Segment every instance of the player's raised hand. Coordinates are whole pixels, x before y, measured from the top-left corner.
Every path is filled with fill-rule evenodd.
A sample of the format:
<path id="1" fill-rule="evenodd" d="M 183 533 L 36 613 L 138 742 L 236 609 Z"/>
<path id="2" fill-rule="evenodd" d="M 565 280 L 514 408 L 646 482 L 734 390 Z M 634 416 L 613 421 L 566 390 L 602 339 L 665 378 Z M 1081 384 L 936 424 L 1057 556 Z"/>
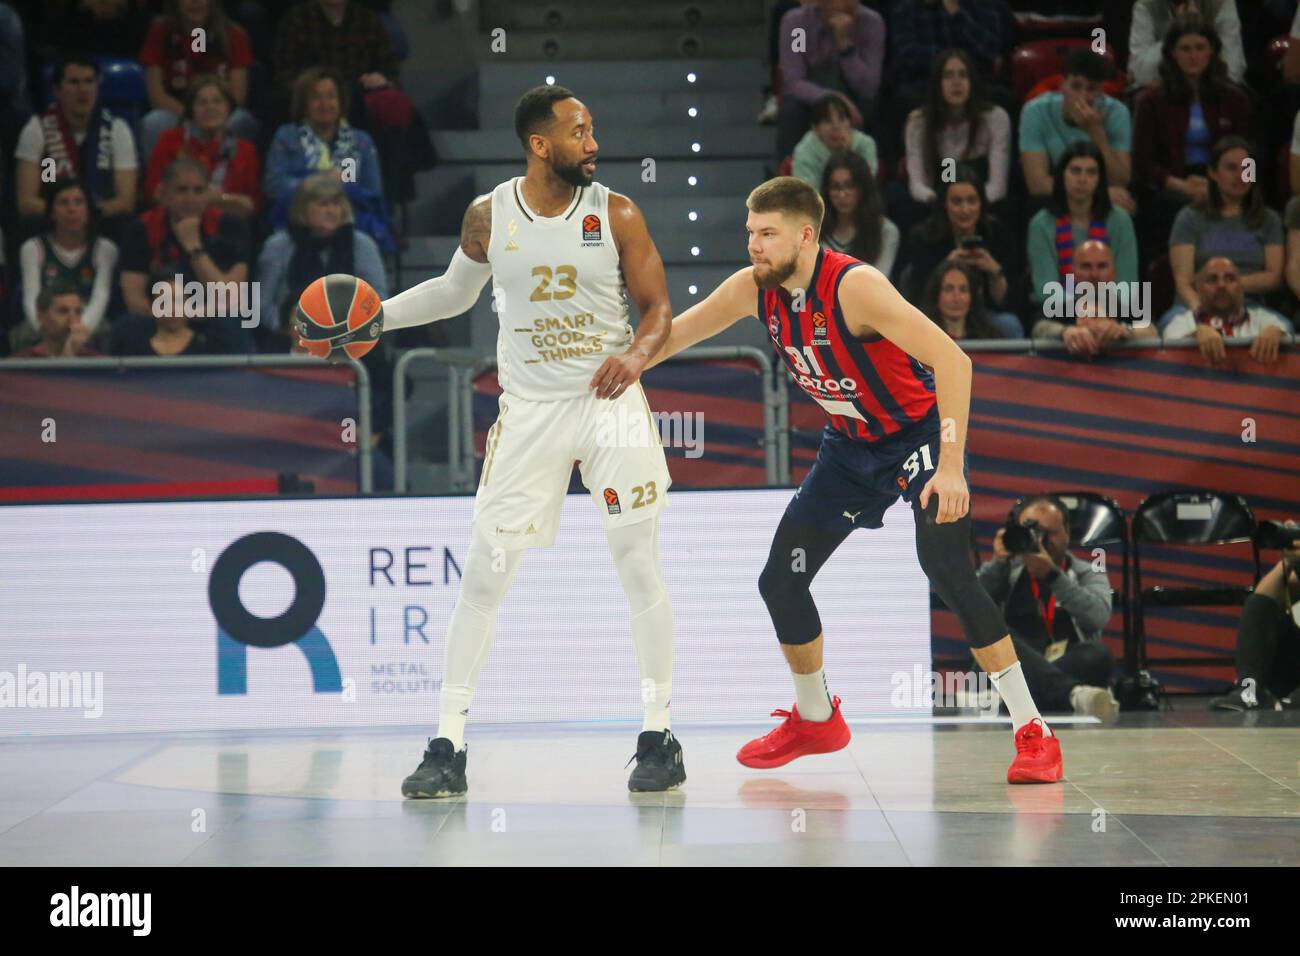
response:
<path id="1" fill-rule="evenodd" d="M 928 481 L 920 494 L 919 503 L 923 511 L 927 507 L 932 494 L 938 497 L 937 523 L 955 522 L 967 513 L 969 506 L 969 491 L 963 474 L 959 471 L 948 471 L 941 468 Z"/>
<path id="2" fill-rule="evenodd" d="M 618 397 L 638 379 L 648 360 L 644 353 L 638 350 L 633 350 L 623 354 L 607 358 L 594 375 L 589 385 L 599 399 L 613 399 Z"/>

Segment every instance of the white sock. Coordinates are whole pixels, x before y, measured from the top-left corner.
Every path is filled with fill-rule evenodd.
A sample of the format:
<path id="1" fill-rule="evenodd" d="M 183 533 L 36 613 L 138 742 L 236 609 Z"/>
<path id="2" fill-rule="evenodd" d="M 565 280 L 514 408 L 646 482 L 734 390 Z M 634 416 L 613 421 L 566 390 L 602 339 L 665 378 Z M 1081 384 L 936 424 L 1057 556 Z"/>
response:
<path id="1" fill-rule="evenodd" d="M 670 729 L 671 723 L 669 709 L 672 695 L 673 621 L 671 607 L 665 595 L 659 602 L 631 619 L 632 634 L 639 668 L 642 675 L 643 731 L 662 731 Z"/>
<path id="2" fill-rule="evenodd" d="M 475 532 L 472 536 L 458 596 L 447 630 L 442 684 L 440 693 L 438 729 L 435 736 L 448 738 L 456 751 L 464 748 L 465 725 L 478 678 L 494 639 L 497 611 L 512 582 L 522 554 L 520 550 L 496 551 L 486 538 Z"/>
<path id="3" fill-rule="evenodd" d="M 808 674 L 792 673 L 796 692 L 796 705 L 801 719 L 813 722 L 823 722 L 829 719 L 833 712 L 833 706 L 829 694 L 824 667 Z"/>
<path id="4" fill-rule="evenodd" d="M 642 732 L 670 730 L 670 705 L 672 692 L 673 626 L 672 609 L 662 582 L 658 546 L 658 516 L 647 520 L 609 530 L 607 536 L 612 556 L 631 610 L 631 630 L 637 661 L 641 676 L 641 697 L 644 711 Z"/>
<path id="5" fill-rule="evenodd" d="M 1035 719 L 1042 719 L 1033 700 L 1024 677 L 1020 662 L 1016 661 L 1011 666 L 996 674 L 989 674 L 990 678 L 1002 699 L 1007 705 L 1013 724 L 1014 731 Z M 1043 729 L 1045 736 L 1053 736 L 1044 720 Z"/>

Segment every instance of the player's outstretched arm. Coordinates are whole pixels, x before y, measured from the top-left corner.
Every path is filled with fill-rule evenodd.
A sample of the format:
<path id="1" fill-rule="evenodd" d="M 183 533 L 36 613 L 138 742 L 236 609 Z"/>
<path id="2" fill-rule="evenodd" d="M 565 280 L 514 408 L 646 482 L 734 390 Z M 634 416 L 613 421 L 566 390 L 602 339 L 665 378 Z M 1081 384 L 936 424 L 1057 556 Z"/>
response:
<path id="1" fill-rule="evenodd" d="M 472 308 L 492 273 L 487 256 L 491 224 L 491 195 L 483 195 L 470 204 L 463 218 L 460 245 L 443 276 L 432 278 L 383 301 L 384 331 L 430 323 L 458 316 Z"/>
<path id="2" fill-rule="evenodd" d="M 751 267 L 744 267 L 729 277 L 702 301 L 691 307 L 672 321 L 670 333 L 664 345 L 647 366 L 651 367 L 694 345 L 719 333 L 742 318 L 755 314 L 758 290 L 753 280 Z"/>
<path id="3" fill-rule="evenodd" d="M 969 495 L 963 471 L 972 379 L 971 359 L 950 337 L 900 294 L 884 275 L 868 264 L 846 271 L 840 283 L 840 304 L 850 331 L 857 335 L 878 333 L 933 370 L 938 408 L 943 430 L 940 455 L 935 474 L 922 491 L 919 502 L 924 509 L 932 492 L 939 496 L 938 522 L 957 521 L 969 509 Z"/>

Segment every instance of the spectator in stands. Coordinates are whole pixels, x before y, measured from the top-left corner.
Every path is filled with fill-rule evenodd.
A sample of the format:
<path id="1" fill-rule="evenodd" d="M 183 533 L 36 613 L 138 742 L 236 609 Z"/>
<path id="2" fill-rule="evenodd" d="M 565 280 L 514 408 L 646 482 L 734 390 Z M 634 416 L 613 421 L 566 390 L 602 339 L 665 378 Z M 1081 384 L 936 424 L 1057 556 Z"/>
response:
<path id="1" fill-rule="evenodd" d="M 1286 84 L 1300 84 L 1300 5 L 1297 5 L 1291 27 L 1289 32 L 1290 42 L 1283 61 L 1282 67 L 1283 79 Z"/>
<path id="2" fill-rule="evenodd" d="M 310 68 L 331 67 L 342 77 L 344 102 L 360 102 L 362 93 L 394 87 L 398 79 L 399 63 L 391 38 L 379 16 L 361 4 L 347 0 L 303 0 L 287 10 L 281 18 L 276 35 L 275 78 L 277 101 L 282 109 L 297 98 L 296 85 L 302 73 Z"/>
<path id="3" fill-rule="evenodd" d="M 327 171 L 341 181 L 353 208 L 357 227 L 375 239 L 383 251 L 390 253 L 395 247 L 388 221 L 379 161 L 374 142 L 368 134 L 352 126 L 347 119 L 348 93 L 336 71 L 325 68 L 314 68 L 301 73 L 295 87 L 293 111 L 295 121 L 277 130 L 267 156 L 264 191 L 272 205 L 271 222 L 273 228 L 285 228 L 289 203 L 304 179 L 313 173 Z"/>
<path id="4" fill-rule="evenodd" d="M 25 321 L 15 326 L 9 337 L 14 351 L 23 349 L 41 337 L 37 300 L 42 290 L 56 283 L 77 290 L 83 302 L 82 322 L 93 337 L 99 338 L 107 331 L 106 312 L 109 306 L 119 250 L 111 240 L 97 235 L 92 211 L 85 187 L 73 178 L 57 182 L 47 195 L 46 230 L 23 243 L 19 254 Z"/>
<path id="5" fill-rule="evenodd" d="M 1157 80 L 1136 98 L 1133 140 L 1136 180 L 1145 186 L 1141 197 L 1144 238 L 1154 246 L 1167 235 L 1177 212 L 1189 202 L 1202 207 L 1208 198 L 1209 181 L 1205 174 L 1214 142 L 1227 135 L 1252 136 L 1253 109 L 1247 92 L 1230 82 L 1223 61 L 1219 56 L 1220 40 L 1215 30 L 1198 19 L 1178 18 L 1165 35 Z"/>
<path id="6" fill-rule="evenodd" d="M 113 354 L 141 354 L 140 340 L 156 333 L 154 292 L 148 277 L 157 274 L 182 276 L 188 290 L 191 281 L 204 290 L 204 304 L 217 303 L 213 311 L 189 317 L 200 324 L 215 350 L 224 353 L 248 352 L 250 340 L 232 293 L 242 302 L 251 301 L 251 292 L 245 293 L 249 273 L 250 245 L 248 225 L 243 218 L 226 214 L 213 202 L 207 166 L 193 159 L 180 156 L 163 172 L 158 204 L 133 222 L 123 244 L 121 263 L 121 290 L 129 314 L 119 317 L 112 330 Z M 215 299 L 219 290 L 223 301 Z"/>
<path id="7" fill-rule="evenodd" d="M 1292 125 L 1292 131 L 1291 144 L 1288 156 L 1289 168 L 1289 184 L 1292 195 L 1300 194 L 1300 109 L 1295 113 L 1295 119 Z M 1296 45 L 1300 47 L 1300 40 L 1297 40 Z"/>
<path id="8" fill-rule="evenodd" d="M 866 163 L 873 177 L 878 173 L 878 160 L 875 142 L 869 135 L 853 127 L 848 110 L 842 99 L 832 94 L 828 94 L 817 101 L 812 110 L 812 126 L 795 147 L 793 155 L 792 174 L 815 188 L 819 188 L 823 178 L 824 166 L 832 153 L 846 151 L 860 156 Z"/>
<path id="9" fill-rule="evenodd" d="M 1127 283 L 1138 281 L 1137 243 L 1132 220 L 1127 212 L 1111 203 L 1104 156 L 1093 142 L 1085 140 L 1069 144 L 1056 163 L 1051 200 L 1047 207 L 1038 211 L 1030 220 L 1027 237 L 1027 254 L 1031 269 L 1030 300 L 1039 305 L 1074 271 L 1073 258 L 1076 247 L 1087 239 L 1100 239 L 1109 245 L 1114 253 L 1119 281 Z"/>
<path id="10" fill-rule="evenodd" d="M 989 319 L 983 298 L 983 283 L 977 271 L 970 266 L 955 260 L 946 260 L 938 265 L 927 281 L 920 304 L 921 310 L 954 340 L 981 339 L 999 339 L 1005 336 Z"/>
<path id="11" fill-rule="evenodd" d="M 1075 301 L 1073 305 L 1073 323 L 1063 322 L 1049 316 L 1036 321 L 1031 333 L 1033 338 L 1063 340 L 1070 354 L 1091 358 L 1104 352 L 1116 343 L 1138 339 L 1155 339 L 1158 335 L 1150 314 L 1136 315 L 1136 305 L 1131 298 L 1132 286 L 1119 285 L 1114 252 L 1110 245 L 1100 239 L 1086 239 L 1074 250 Z"/>
<path id="12" fill-rule="evenodd" d="M 775 91 L 781 82 L 780 69 L 780 59 L 783 42 L 789 43 L 790 39 L 782 31 L 782 21 L 786 13 L 801 6 L 797 0 L 776 0 L 767 7 L 765 16 L 768 30 L 767 53 L 764 65 L 769 72 L 765 78 L 762 91 L 763 97 L 763 106 L 757 118 L 760 125 L 775 125 L 779 110 L 779 101 Z"/>
<path id="13" fill-rule="evenodd" d="M 1243 83 L 1246 72 L 1246 63 L 1241 34 L 1241 24 L 1234 0 L 1137 0 L 1133 8 L 1130 28 L 1128 70 L 1132 84 L 1136 89 L 1156 82 L 1162 73 L 1161 62 L 1167 55 L 1168 31 L 1175 20 L 1181 18 L 1197 21 L 1222 39 L 1222 46 L 1213 55 L 1223 63 L 1232 83 Z"/>
<path id="14" fill-rule="evenodd" d="M 985 100 L 981 75 L 970 54 L 963 50 L 949 48 L 938 55 L 930 77 L 926 102 L 909 115 L 905 132 L 908 185 L 911 198 L 918 203 L 930 204 L 937 196 L 935 186 L 945 160 L 971 164 L 984 179 L 988 201 L 994 205 L 1007 197 L 1011 147 L 1011 125 L 1006 110 Z"/>
<path id="15" fill-rule="evenodd" d="M 354 275 L 368 282 L 383 300 L 388 297 L 388 282 L 380 252 L 374 240 L 354 228 L 352 210 L 342 184 L 326 172 L 307 177 L 297 191 L 289 209 L 287 228 L 275 232 L 262 248 L 259 263 L 263 317 L 262 329 L 268 333 L 287 332 L 292 311 L 308 284 L 323 276 L 338 273 Z"/>
<path id="16" fill-rule="evenodd" d="M 896 0 L 890 12 L 890 42 L 900 81 L 910 83 L 927 80 L 938 52 L 956 46 L 973 56 L 982 72 L 989 74 L 996 60 L 1002 55 L 1009 39 L 1005 34 L 1008 18 L 1001 0 Z"/>
<path id="17" fill-rule="evenodd" d="M 1070 711 L 1109 720 L 1118 714 L 1118 704 L 1108 689 L 1113 659 L 1101 636 L 1112 614 L 1112 588 L 1106 572 L 1069 553 L 1069 512 L 1064 503 L 1052 495 L 1035 495 L 1013 509 L 1012 518 L 1023 526 L 1034 520 L 1041 535 L 1037 548 L 1022 555 L 1012 555 L 1004 545 L 1005 529 L 999 529 L 993 540 L 994 557 L 978 570 L 981 585 L 998 604 L 1010 628 L 1012 641 L 1033 697 L 1044 711 Z"/>
<path id="18" fill-rule="evenodd" d="M 879 13 L 862 6 L 857 0 L 812 0 L 785 13 L 780 22 L 778 46 L 783 88 L 778 107 L 777 124 L 778 156 L 788 156 L 809 124 L 811 108 L 827 95 L 833 95 L 843 102 L 852 127 L 861 129 L 872 116 L 881 84 L 886 32 L 884 20 Z"/>
<path id="19" fill-rule="evenodd" d="M 954 48 L 968 52 L 976 69 L 986 80 L 992 76 L 995 65 L 1010 49 L 1013 19 L 1005 0 L 896 0 L 890 11 L 889 22 L 891 56 L 891 79 L 879 133 L 883 153 L 891 163 L 902 157 L 905 127 L 911 111 L 925 102 L 927 88 L 936 59 L 942 51 Z M 994 99 L 1009 98 L 1008 92 L 989 88 Z"/>
<path id="20" fill-rule="evenodd" d="M 351 108 L 347 116 L 352 125 L 365 129 L 374 140 L 381 165 L 381 178 L 389 204 L 408 202 L 417 198 L 416 173 L 434 168 L 438 159 L 427 125 L 409 96 L 401 89 L 398 77 L 400 59 L 397 52 L 405 42 L 400 23 L 387 12 L 388 0 L 365 0 L 370 7 L 383 11 L 383 18 L 353 0 L 305 0 L 285 13 L 278 31 L 276 86 L 277 116 L 290 116 L 283 102 L 291 97 L 296 75 L 313 66 L 331 66 L 341 74 Z M 376 235 L 384 251 L 392 251 L 388 241 Z M 365 220 L 364 210 L 357 208 L 358 219 Z"/>
<path id="21" fill-rule="evenodd" d="M 56 15 L 59 48 L 68 53 L 108 56 L 129 60 L 137 59 L 151 16 L 137 0 L 71 0 Z"/>
<path id="22" fill-rule="evenodd" d="M 25 35 L 20 15 L 7 3 L 0 3 L 0 104 L 6 113 L 5 124 L 12 123 L 15 117 L 29 115 L 32 108 L 28 91 Z"/>
<path id="23" fill-rule="evenodd" d="M 204 331 L 193 326 L 186 314 L 186 292 L 183 282 L 177 281 L 174 274 L 160 269 L 149 276 L 149 287 L 153 300 L 153 315 L 155 327 L 151 334 L 127 337 L 121 341 L 122 350 L 116 354 L 154 357 L 214 354 L 213 345 Z"/>
<path id="24" fill-rule="evenodd" d="M 1261 191 L 1254 181 L 1254 164 L 1249 143 L 1240 137 L 1231 136 L 1220 139 L 1215 145 L 1210 157 L 1208 198 L 1203 209 L 1187 205 L 1176 216 L 1169 239 L 1170 261 L 1179 298 L 1184 306 L 1195 313 L 1202 304 L 1193 286 L 1194 277 L 1210 259 L 1220 256 L 1229 258 L 1239 271 L 1241 286 L 1246 296 L 1259 297 L 1281 288 L 1284 268 L 1284 247 L 1281 220 L 1277 213 L 1266 206 Z M 1181 308 L 1175 305 L 1163 320 Z"/>
<path id="25" fill-rule="evenodd" d="M 833 153 L 825 165 L 819 186 L 825 209 L 820 238 L 821 244 L 827 248 L 850 255 L 874 266 L 888 277 L 892 272 L 900 244 L 900 234 L 897 226 L 884 216 L 882 202 L 876 180 L 867 164 L 858 153 Z"/>
<path id="26" fill-rule="evenodd" d="M 1010 310 L 1010 286 L 1007 274 L 1017 274 L 1018 244 L 997 217 L 988 212 L 981 179 L 971 167 L 958 163 L 951 183 L 940 181 L 939 198 L 930 217 L 909 231 L 903 259 L 905 267 L 900 286 L 907 298 L 917 302 L 926 282 L 940 262 L 946 259 L 960 261 L 973 267 L 982 278 L 984 301 L 989 304 L 991 321 L 1008 338 L 1022 338 L 1023 330 L 1019 319 Z"/>
<path id="27" fill-rule="evenodd" d="M 36 305 L 41 338 L 37 344 L 14 354 L 12 358 L 58 358 L 93 357 L 99 354 L 88 344 L 92 332 L 82 322 L 83 302 L 80 294 L 74 286 L 56 283 L 42 289 L 37 298 Z"/>
<path id="28" fill-rule="evenodd" d="M 1295 570 L 1300 566 L 1300 547 L 1283 551 L 1284 558 L 1261 579 L 1246 599 L 1238 626 L 1236 653 L 1237 680 L 1230 694 L 1210 701 L 1210 709 L 1245 712 L 1261 709 L 1291 709 L 1300 704 L 1300 619 L 1295 616 L 1295 607 L 1300 606 L 1300 578 Z"/>
<path id="29" fill-rule="evenodd" d="M 45 209 L 43 193 L 43 160 L 53 159 L 54 181 L 77 176 L 88 189 L 105 234 L 115 235 L 135 209 L 138 162 L 134 138 L 128 124 L 98 105 L 99 67 L 93 60 L 75 55 L 63 59 L 54 73 L 55 100 L 43 114 L 32 117 L 21 132 L 15 152 L 16 161 L 15 180 L 18 214 L 28 220 L 24 233 L 38 232 Z"/>
<path id="30" fill-rule="evenodd" d="M 1111 203 L 1131 214 L 1136 213 L 1136 203 L 1127 188 L 1131 174 L 1131 124 L 1129 111 L 1123 103 L 1104 94 L 1100 86 L 1113 75 L 1114 67 L 1106 58 L 1088 49 L 1080 49 L 1071 54 L 1065 62 L 1061 90 L 1044 94 L 1025 105 L 1021 113 L 1019 139 L 1022 171 L 1030 195 L 1044 201 L 1052 194 L 1054 186 L 1052 171 L 1070 144 L 1090 140 L 1105 157 Z"/>
<path id="31" fill-rule="evenodd" d="M 1194 338 L 1203 356 L 1213 365 L 1218 366 L 1226 360 L 1225 338 L 1243 339 L 1255 337 L 1250 349 L 1251 358 L 1268 365 L 1277 360 L 1283 335 L 1289 331 L 1285 319 L 1267 308 L 1247 307 L 1243 279 L 1238 268 L 1230 258 L 1217 256 L 1205 261 L 1196 274 L 1194 292 L 1197 298 L 1196 309 L 1185 309 L 1175 314 L 1164 330 L 1166 340 Z"/>
<path id="32" fill-rule="evenodd" d="M 253 62 L 250 40 L 243 28 L 229 19 L 222 8 L 222 0 L 167 0 L 165 13 L 153 22 L 139 54 L 139 60 L 146 68 L 146 80 L 151 109 L 142 120 L 142 157 L 147 160 L 163 132 L 177 125 L 186 114 L 186 91 L 195 77 L 215 74 L 226 80 L 235 104 L 228 123 L 236 136 L 253 141 L 257 134 L 257 122 L 249 111 L 243 108 L 249 92 L 249 67 Z M 203 47 L 196 49 L 195 31 L 202 31 Z"/>
<path id="33" fill-rule="evenodd" d="M 1300 196 L 1290 198 L 1286 206 L 1284 215 L 1286 242 L 1286 258 L 1284 274 L 1287 286 L 1296 297 L 1300 300 Z M 1300 321 L 1300 312 L 1295 318 Z"/>
<path id="34" fill-rule="evenodd" d="M 212 201 L 220 204 L 224 210 L 236 215 L 251 216 L 261 210 L 262 198 L 260 161 L 253 143 L 238 136 L 230 124 L 236 101 L 226 81 L 213 74 L 193 78 L 185 92 L 185 118 L 183 124 L 164 131 L 148 160 L 144 189 L 146 198 L 153 201 L 164 170 L 179 156 L 194 158 L 207 166 L 211 174 Z"/>

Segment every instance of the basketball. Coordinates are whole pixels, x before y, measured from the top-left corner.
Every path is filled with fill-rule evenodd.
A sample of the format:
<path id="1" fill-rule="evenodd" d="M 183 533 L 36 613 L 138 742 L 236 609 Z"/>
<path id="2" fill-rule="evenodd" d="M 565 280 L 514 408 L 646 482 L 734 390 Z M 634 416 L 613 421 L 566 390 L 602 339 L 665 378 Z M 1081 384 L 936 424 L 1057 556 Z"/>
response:
<path id="1" fill-rule="evenodd" d="M 359 360 L 377 344 L 383 325 L 383 310 L 380 298 L 372 286 L 362 279 L 348 274 L 332 274 L 314 280 L 302 294 L 297 305 L 295 326 L 299 341 L 312 356 L 340 362 L 348 357 Z"/>

